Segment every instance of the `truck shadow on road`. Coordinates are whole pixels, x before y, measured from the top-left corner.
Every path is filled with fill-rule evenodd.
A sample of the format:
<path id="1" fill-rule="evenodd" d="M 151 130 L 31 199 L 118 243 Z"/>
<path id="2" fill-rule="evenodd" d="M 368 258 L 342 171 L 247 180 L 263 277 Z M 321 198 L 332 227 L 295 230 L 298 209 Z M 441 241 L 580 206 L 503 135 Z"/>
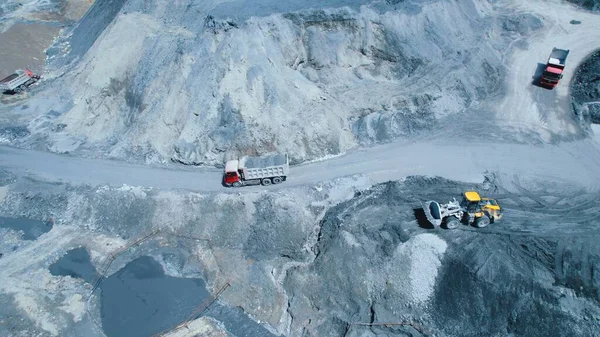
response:
<path id="1" fill-rule="evenodd" d="M 426 219 L 425 213 L 423 209 L 419 207 L 420 208 L 415 208 L 413 209 L 413 213 L 417 222 L 419 226 L 420 227 L 426 229 L 432 229 L 436 228 Z"/>
<path id="2" fill-rule="evenodd" d="M 231 188 L 231 186 L 227 185 L 225 180 L 225 176 L 223 175 L 221 183 L 222 186 L 226 188 Z"/>

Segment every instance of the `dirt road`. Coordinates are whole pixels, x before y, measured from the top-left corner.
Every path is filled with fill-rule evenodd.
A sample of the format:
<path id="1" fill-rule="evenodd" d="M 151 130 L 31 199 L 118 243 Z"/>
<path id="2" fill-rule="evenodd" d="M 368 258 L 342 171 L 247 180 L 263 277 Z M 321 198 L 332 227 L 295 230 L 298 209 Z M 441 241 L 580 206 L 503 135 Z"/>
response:
<path id="1" fill-rule="evenodd" d="M 288 182 L 281 185 L 268 187 L 269 190 L 319 182 L 349 175 L 366 174 L 375 182 L 398 179 L 410 175 L 436 175 L 455 180 L 481 182 L 485 171 L 569 182 L 594 190 L 600 189 L 600 145 L 591 140 L 536 147 L 531 145 L 501 144 L 462 144 L 457 139 L 416 143 L 393 143 L 355 151 L 333 159 L 292 167 Z M 24 150 L 1 146 L 0 151 L 0 167 L 11 173 L 54 182 L 67 182 L 77 184 L 122 186 L 122 184 L 167 189 L 181 189 L 197 191 L 250 192 L 264 187 L 248 187 L 240 189 L 227 189 L 221 185 L 222 171 L 217 169 L 193 168 L 172 169 L 132 164 L 115 161 L 88 159 L 35 151 Z"/>
<path id="2" fill-rule="evenodd" d="M 531 13 L 543 19 L 545 27 L 529 38 L 522 41 L 524 46 L 514 49 L 512 56 L 506 58 L 505 63 L 509 70 L 507 80 L 507 95 L 497 109 L 497 120 L 510 131 L 527 131 L 536 130 L 542 138 L 548 140 L 551 133 L 578 133 L 578 125 L 573 121 L 569 98 L 569 84 L 578 66 L 583 60 L 600 47 L 600 15 L 582 10 L 564 1 L 550 0 L 552 1 L 517 1 L 509 8 L 521 13 Z M 553 47 L 570 50 L 567 61 L 565 74 L 559 85 L 552 91 L 532 85 L 535 76 L 540 75 Z M 581 21 L 581 24 L 572 24 L 571 20 Z"/>
<path id="3" fill-rule="evenodd" d="M 399 142 L 351 151 L 345 155 L 324 161 L 297 166 L 291 169 L 289 181 L 280 186 L 270 186 L 271 190 L 285 187 L 317 182 L 355 174 L 367 174 L 375 183 L 411 175 L 436 175 L 456 180 L 481 182 L 484 171 L 501 172 L 505 174 L 549 179 L 555 181 L 564 181 L 583 186 L 590 190 L 597 190 L 600 186 L 600 146 L 594 139 L 542 146 L 501 143 L 469 143 L 456 139 L 439 138 L 433 140 L 414 142 Z M 507 64 L 510 68 L 507 95 L 498 109 L 498 120 L 513 131 L 522 128 L 540 130 L 574 130 L 575 126 L 564 121 L 572 121 L 567 92 L 569 81 L 577 66 L 600 42 L 600 16 L 582 11 L 558 1 L 549 2 L 517 2 L 513 9 L 542 16 L 547 26 L 527 41 L 527 48 L 515 49 Z M 25 175 L 45 180 L 95 185 L 127 185 L 207 191 L 236 192 L 255 191 L 261 188 L 227 189 L 221 185 L 221 170 L 213 169 L 185 168 L 170 169 L 130 164 L 114 161 L 85 159 L 40 152 L 0 147 L 0 167 L 14 174 Z M 531 85 L 537 62 L 544 62 L 553 46 L 571 49 L 565 78 L 553 92 Z M 570 25 L 570 19 L 582 20 L 581 25 Z"/>

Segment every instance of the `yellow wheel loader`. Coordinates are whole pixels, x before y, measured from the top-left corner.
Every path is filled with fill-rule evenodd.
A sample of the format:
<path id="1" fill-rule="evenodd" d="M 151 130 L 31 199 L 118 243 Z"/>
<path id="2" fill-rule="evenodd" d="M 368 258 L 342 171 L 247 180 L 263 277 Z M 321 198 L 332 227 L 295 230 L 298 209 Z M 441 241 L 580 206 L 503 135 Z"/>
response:
<path id="1" fill-rule="evenodd" d="M 502 218 L 502 210 L 498 203 L 495 199 L 483 198 L 475 191 L 468 191 L 463 193 L 463 200 L 459 203 L 455 198 L 446 204 L 440 204 L 435 201 L 428 201 L 422 204 L 427 220 L 437 227 L 441 226 L 447 229 L 454 229 L 458 227 L 460 223 L 471 225 L 480 228 L 486 227 L 491 223 L 498 221 Z"/>

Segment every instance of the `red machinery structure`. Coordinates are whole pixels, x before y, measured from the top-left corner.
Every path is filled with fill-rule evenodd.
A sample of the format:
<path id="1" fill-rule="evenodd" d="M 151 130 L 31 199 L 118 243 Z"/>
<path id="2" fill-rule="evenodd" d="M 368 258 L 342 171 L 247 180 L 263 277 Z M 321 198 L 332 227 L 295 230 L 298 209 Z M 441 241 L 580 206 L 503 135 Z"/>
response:
<path id="1" fill-rule="evenodd" d="M 553 88 L 557 86 L 559 82 L 563 77 L 563 73 L 565 66 L 567 57 L 569 53 L 569 50 L 554 48 L 553 49 L 549 57 L 540 80 L 541 85 L 547 87 Z"/>

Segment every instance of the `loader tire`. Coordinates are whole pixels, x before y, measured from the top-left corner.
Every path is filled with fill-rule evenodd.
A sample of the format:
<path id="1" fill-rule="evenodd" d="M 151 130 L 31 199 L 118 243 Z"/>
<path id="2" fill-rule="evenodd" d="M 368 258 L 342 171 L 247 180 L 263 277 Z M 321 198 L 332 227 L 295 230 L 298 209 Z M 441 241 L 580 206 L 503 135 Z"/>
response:
<path id="1" fill-rule="evenodd" d="M 457 218 L 453 216 L 449 216 L 445 219 L 444 224 L 444 228 L 447 229 L 455 229 L 459 226 L 460 222 L 461 221 Z"/>
<path id="2" fill-rule="evenodd" d="M 265 178 L 261 180 L 261 184 L 264 186 L 268 186 L 272 184 L 272 183 L 271 179 L 267 178 Z"/>
<path id="3" fill-rule="evenodd" d="M 483 216 L 481 217 L 476 219 L 475 222 L 475 227 L 479 228 L 483 228 L 488 226 L 490 223 L 491 222 L 489 217 L 487 216 Z"/>

